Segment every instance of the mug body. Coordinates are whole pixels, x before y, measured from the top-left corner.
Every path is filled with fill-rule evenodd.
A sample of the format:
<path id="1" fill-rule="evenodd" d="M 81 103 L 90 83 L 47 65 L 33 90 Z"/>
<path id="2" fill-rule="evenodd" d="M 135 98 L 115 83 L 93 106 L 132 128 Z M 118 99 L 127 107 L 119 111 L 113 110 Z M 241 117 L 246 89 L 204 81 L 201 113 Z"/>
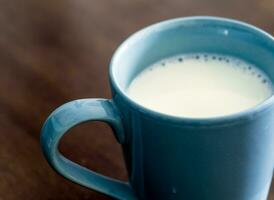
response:
<path id="1" fill-rule="evenodd" d="M 274 163 L 274 115 L 273 96 L 261 104 L 251 109 L 235 114 L 222 117 L 199 119 L 176 117 L 156 112 L 142 106 L 130 99 L 126 93 L 126 89 L 134 77 L 150 64 L 167 57 L 185 53 L 215 53 L 239 57 L 254 64 L 268 75 L 274 83 L 274 41 L 272 36 L 253 26 L 238 21 L 211 17 L 190 17 L 165 21 L 146 28 L 129 37 L 117 50 L 112 59 L 110 67 L 110 79 L 113 101 L 121 113 L 126 137 L 122 146 L 131 185 L 140 199 L 149 200 L 161 199 L 168 200 L 221 200 L 266 200 L 272 178 Z M 225 107 L 225 99 L 220 99 Z"/>

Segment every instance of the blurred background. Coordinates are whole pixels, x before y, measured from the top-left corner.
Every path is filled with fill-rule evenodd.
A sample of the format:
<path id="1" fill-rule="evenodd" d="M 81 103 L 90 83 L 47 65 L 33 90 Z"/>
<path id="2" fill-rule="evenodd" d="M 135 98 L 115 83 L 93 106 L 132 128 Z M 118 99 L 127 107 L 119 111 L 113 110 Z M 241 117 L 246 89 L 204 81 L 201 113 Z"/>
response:
<path id="1" fill-rule="evenodd" d="M 110 198 L 74 184 L 57 175 L 48 165 L 42 155 L 39 144 L 40 129 L 45 119 L 52 110 L 62 104 L 73 99 L 99 97 L 110 98 L 110 90 L 108 84 L 108 64 L 112 54 L 119 44 L 129 35 L 141 28 L 155 22 L 170 18 L 194 15 L 214 15 L 242 20 L 260 27 L 274 35 L 274 0 L 250 0 L 246 1 L 234 0 L 117 0 L 55 0 L 0 0 L 0 200 L 40 200 L 110 200 Z M 125 180 L 127 178 L 120 148 L 113 136 L 109 127 L 103 123 L 93 122 L 76 127 L 64 138 L 61 144 L 61 151 L 69 158 L 83 165 L 106 175 Z M 274 200 L 274 186 L 268 199 Z"/>

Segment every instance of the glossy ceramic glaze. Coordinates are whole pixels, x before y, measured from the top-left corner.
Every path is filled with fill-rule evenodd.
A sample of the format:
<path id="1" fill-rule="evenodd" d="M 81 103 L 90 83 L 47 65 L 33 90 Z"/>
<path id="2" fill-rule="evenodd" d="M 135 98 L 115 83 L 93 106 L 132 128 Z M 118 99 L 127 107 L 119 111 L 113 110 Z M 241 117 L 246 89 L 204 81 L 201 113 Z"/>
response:
<path id="1" fill-rule="evenodd" d="M 146 28 L 134 34 L 120 46 L 113 57 L 110 66 L 110 83 L 112 90 L 113 100 L 95 99 L 86 99 L 73 101 L 62 106 L 52 113 L 43 126 L 41 140 L 42 149 L 48 161 L 55 170 L 67 178 L 79 184 L 106 194 L 118 199 L 173 200 L 266 200 L 271 181 L 274 164 L 274 97 L 270 98 L 258 106 L 243 112 L 219 118 L 197 119 L 175 117 L 155 112 L 141 106 L 129 99 L 125 91 L 131 80 L 148 65 L 160 59 L 177 54 L 200 52 L 209 52 L 236 56 L 253 63 L 263 70 L 274 82 L 274 41 L 273 37 L 259 29 L 241 22 L 221 18 L 209 17 L 190 17 L 165 21 Z M 129 177 L 129 183 L 123 183 L 92 172 L 64 158 L 58 151 L 58 142 L 66 131 L 77 124 L 90 120 L 101 120 L 109 123 L 122 146 Z M 225 107 L 225 98 L 223 102 Z"/>

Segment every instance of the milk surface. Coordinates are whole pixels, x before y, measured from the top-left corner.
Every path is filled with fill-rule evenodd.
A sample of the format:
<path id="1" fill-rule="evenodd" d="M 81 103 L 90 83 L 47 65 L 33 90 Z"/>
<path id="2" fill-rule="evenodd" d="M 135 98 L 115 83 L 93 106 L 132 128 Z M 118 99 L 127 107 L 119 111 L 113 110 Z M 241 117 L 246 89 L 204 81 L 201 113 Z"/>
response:
<path id="1" fill-rule="evenodd" d="M 206 118 L 222 116 L 231 114 L 246 110 L 255 106 L 261 103 L 272 95 L 273 91 L 273 86 L 269 78 L 263 72 L 253 65 L 242 60 L 234 57 L 215 54 L 188 54 L 180 55 L 162 60 L 148 67 L 143 71 L 132 81 L 127 90 L 128 96 L 138 103 L 150 109 L 163 113 L 176 116 L 195 118 Z"/>

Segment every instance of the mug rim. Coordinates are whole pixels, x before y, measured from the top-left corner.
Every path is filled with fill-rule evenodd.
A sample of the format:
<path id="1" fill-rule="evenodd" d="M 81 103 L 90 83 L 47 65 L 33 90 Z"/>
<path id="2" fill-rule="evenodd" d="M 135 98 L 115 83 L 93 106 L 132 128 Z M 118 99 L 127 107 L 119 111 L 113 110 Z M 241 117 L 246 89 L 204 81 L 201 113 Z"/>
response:
<path id="1" fill-rule="evenodd" d="M 141 29 L 138 31 L 132 34 L 125 40 L 121 43 L 115 51 L 111 59 L 109 67 L 109 79 L 110 83 L 114 88 L 117 93 L 124 98 L 126 102 L 130 105 L 130 107 L 146 115 L 158 120 L 162 120 L 170 122 L 186 124 L 190 126 L 206 126 L 225 125 L 233 123 L 237 123 L 248 120 L 252 120 L 255 116 L 268 108 L 274 103 L 274 94 L 273 94 L 258 105 L 242 111 L 226 115 L 210 117 L 197 118 L 172 115 L 153 110 L 140 104 L 129 97 L 125 91 L 119 86 L 117 82 L 117 78 L 114 73 L 115 63 L 119 56 L 118 56 L 122 51 L 128 44 L 136 39 L 141 35 L 154 31 L 161 30 L 169 27 L 169 25 L 180 25 L 183 23 L 198 20 L 202 20 L 216 22 L 223 22 L 242 27 L 256 34 L 260 37 L 274 42 L 274 37 L 269 33 L 255 26 L 245 22 L 233 19 L 211 16 L 192 16 L 188 17 L 183 17 L 170 19 L 158 22 Z"/>

